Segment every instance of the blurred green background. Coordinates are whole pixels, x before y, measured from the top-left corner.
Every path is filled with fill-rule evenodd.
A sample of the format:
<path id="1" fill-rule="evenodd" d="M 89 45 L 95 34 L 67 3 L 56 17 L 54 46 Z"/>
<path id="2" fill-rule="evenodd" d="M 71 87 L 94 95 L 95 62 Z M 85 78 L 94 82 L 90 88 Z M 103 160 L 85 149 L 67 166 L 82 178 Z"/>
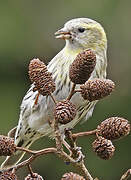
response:
<path id="1" fill-rule="evenodd" d="M 19 116 L 19 108 L 23 97 L 30 85 L 30 82 L 28 76 L 28 68 L 29 60 L 34 57 L 38 57 L 48 62 L 59 52 L 64 45 L 64 42 L 54 38 L 54 32 L 61 27 L 68 20 L 77 17 L 89 17 L 99 22 L 104 26 L 108 39 L 108 78 L 112 79 L 116 84 L 116 90 L 111 96 L 106 98 L 98 103 L 95 109 L 93 116 L 89 121 L 82 125 L 77 125 L 74 132 L 93 129 L 103 120 L 111 116 L 121 116 L 130 120 L 131 114 L 131 97 L 130 93 L 131 85 L 131 23 L 131 0 L 122 1 L 124 0 L 83 0 L 79 1 L 73 0 L 50 1 L 38 0 L 24 0 L 20 1 L 16 0 L 7 0 L 3 1 L 1 0 L 0 3 L 0 81 L 0 115 L 1 121 L 0 134 L 6 134 L 14 126 L 16 126 Z M 97 177 L 101 180 L 117 180 L 131 166 L 131 160 L 129 152 L 131 151 L 131 143 L 130 136 L 113 143 L 116 145 L 116 151 L 114 157 L 108 161 L 100 160 L 92 151 L 91 144 L 94 138 L 84 138 L 79 140 L 79 146 L 82 146 L 84 154 L 86 155 L 86 164 L 93 177 Z M 75 170 L 53 155 L 49 155 L 37 159 L 33 164 L 33 169 L 40 174 L 47 180 L 59 180 L 63 173 Z M 46 137 L 36 142 L 32 147 L 32 149 L 40 149 L 54 145 L 53 141 Z M 26 168 L 19 171 L 19 175 L 20 179 L 24 179 L 23 177 L 28 173 Z M 3 156 L 0 161 L 3 161 Z"/>

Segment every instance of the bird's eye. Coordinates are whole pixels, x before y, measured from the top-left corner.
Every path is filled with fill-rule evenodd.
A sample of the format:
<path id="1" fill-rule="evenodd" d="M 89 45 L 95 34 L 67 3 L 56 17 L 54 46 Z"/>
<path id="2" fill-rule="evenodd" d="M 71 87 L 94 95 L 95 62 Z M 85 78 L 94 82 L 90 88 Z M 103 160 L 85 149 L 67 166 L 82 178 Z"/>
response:
<path id="1" fill-rule="evenodd" d="M 80 27 L 79 29 L 78 27 L 78 31 L 81 33 L 85 31 L 85 28 Z"/>

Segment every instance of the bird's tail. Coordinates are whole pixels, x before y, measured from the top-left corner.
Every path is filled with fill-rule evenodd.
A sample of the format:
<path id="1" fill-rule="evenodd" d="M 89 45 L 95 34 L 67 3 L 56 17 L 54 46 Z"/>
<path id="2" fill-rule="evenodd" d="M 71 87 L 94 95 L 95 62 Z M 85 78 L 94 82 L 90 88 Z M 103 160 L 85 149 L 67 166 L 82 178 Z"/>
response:
<path id="1" fill-rule="evenodd" d="M 20 162 L 20 161 L 23 157 L 25 153 L 25 152 L 20 151 L 16 151 L 13 155 L 9 156 L 7 156 L 5 160 L 1 165 L 1 169 L 5 169 L 9 168 L 13 166 L 19 162 Z M 24 147 L 29 148 L 33 142 L 33 141 L 30 140 L 32 139 L 26 140 L 28 139 L 24 140 L 20 139 L 21 140 L 17 141 L 17 146 L 22 147 Z M 15 133 L 16 129 L 16 127 L 12 129 L 8 134 L 9 137 L 14 138 Z"/>

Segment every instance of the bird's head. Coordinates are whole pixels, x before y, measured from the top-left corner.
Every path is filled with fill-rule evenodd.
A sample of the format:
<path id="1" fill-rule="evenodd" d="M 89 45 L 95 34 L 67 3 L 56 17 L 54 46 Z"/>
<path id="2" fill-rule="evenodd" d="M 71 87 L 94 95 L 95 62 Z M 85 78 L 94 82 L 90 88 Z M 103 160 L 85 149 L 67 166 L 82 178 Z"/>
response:
<path id="1" fill-rule="evenodd" d="M 97 22 L 88 18 L 77 18 L 71 20 L 66 23 L 65 23 L 64 27 L 56 32 L 55 34 L 57 39 L 62 39 L 66 40 L 66 45 L 73 49 L 84 49 L 91 48 L 95 50 L 100 49 L 106 49 L 107 43 L 106 35 L 104 30 L 102 26 Z"/>

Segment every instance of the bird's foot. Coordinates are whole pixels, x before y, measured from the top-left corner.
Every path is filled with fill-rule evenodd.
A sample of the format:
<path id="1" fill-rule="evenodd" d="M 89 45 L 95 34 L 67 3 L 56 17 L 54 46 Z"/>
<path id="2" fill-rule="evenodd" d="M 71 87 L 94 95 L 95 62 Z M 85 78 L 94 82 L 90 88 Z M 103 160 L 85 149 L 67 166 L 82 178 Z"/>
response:
<path id="1" fill-rule="evenodd" d="M 77 148 L 73 148 L 72 151 L 72 156 L 76 163 L 83 161 L 83 160 L 85 157 L 82 152 L 81 149 L 83 148 L 79 147 L 75 147 Z"/>

